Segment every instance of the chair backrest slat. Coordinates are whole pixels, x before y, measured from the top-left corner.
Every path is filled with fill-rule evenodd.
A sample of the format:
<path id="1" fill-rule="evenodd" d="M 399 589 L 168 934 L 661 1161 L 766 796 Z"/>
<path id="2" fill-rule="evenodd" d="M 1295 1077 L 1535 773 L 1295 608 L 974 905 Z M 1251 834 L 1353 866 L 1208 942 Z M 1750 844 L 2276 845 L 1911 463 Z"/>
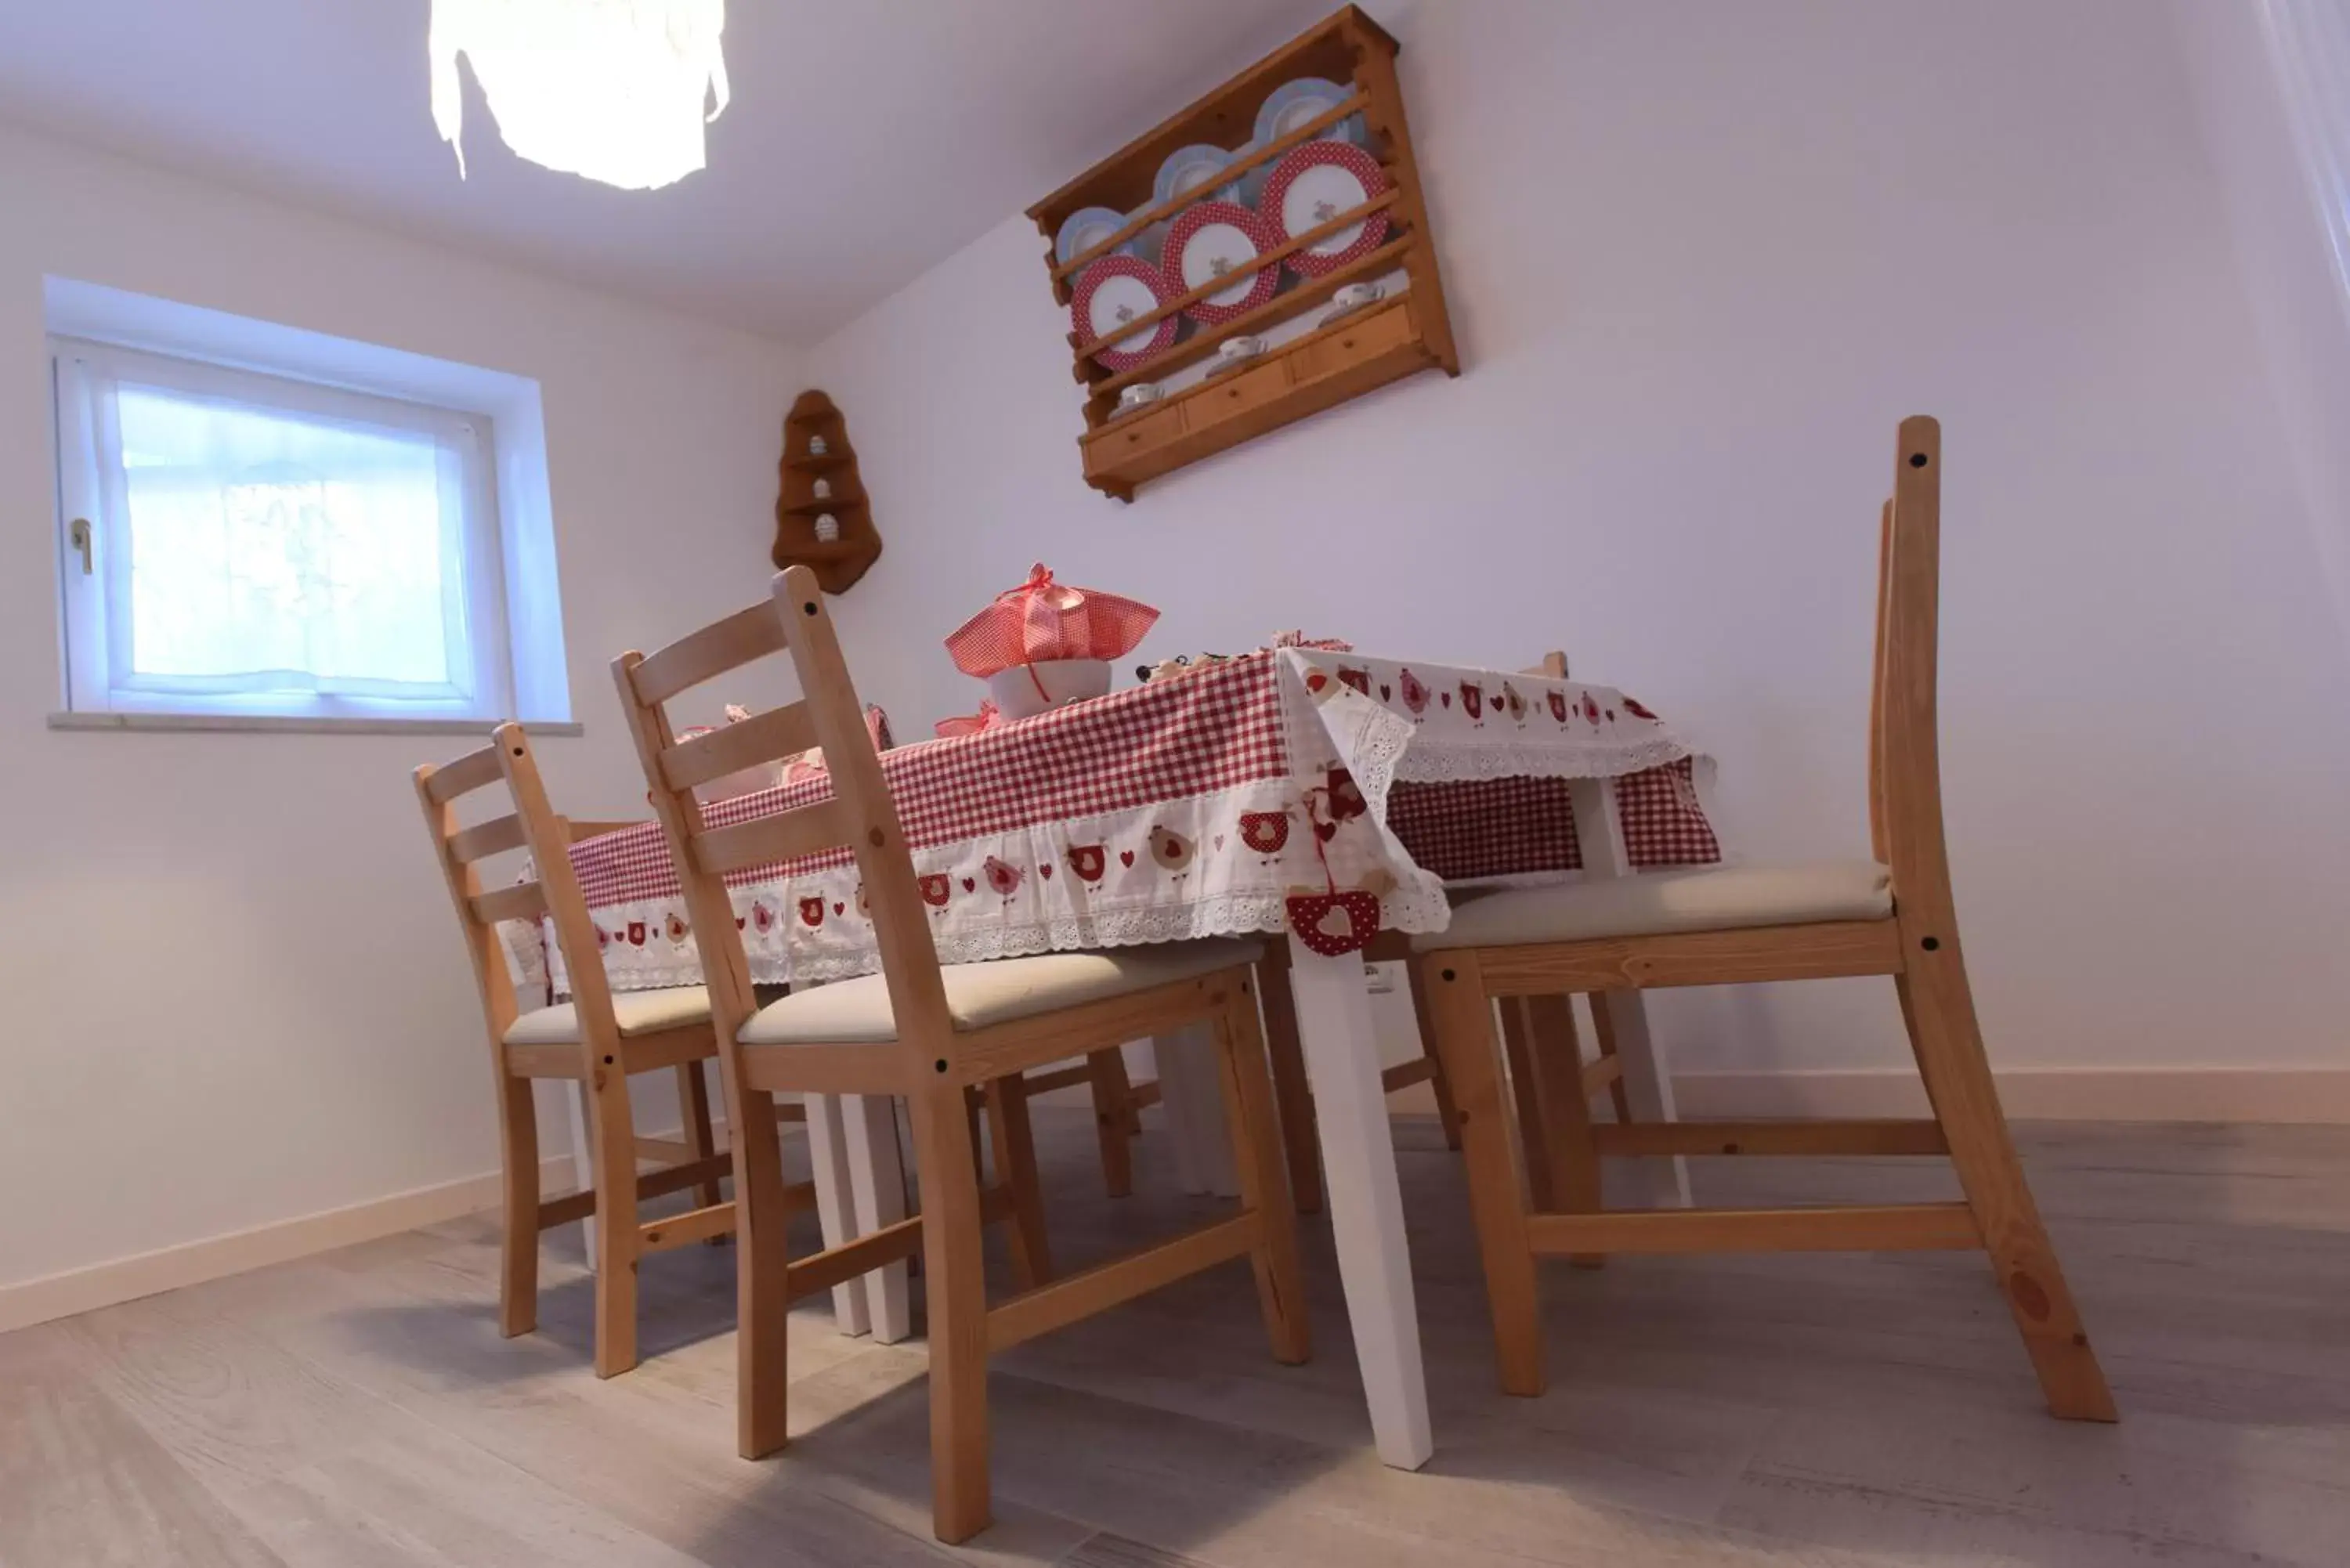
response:
<path id="1" fill-rule="evenodd" d="M 856 824 L 850 809 L 837 798 L 724 827 L 706 830 L 692 840 L 697 868 L 718 875 L 817 854 L 847 845 L 856 834 Z"/>
<path id="2" fill-rule="evenodd" d="M 1876 743 L 1886 855 L 1903 922 L 1949 923 L 1951 901 L 1940 794 L 1937 710 L 1940 469 L 1942 462 L 1939 424 L 1931 418 L 1915 415 L 1901 424 L 1894 491 L 1884 532 L 1888 542 L 1883 566 L 1882 630 Z"/>
<path id="3" fill-rule="evenodd" d="M 511 722 L 494 730 L 490 745 L 441 767 L 421 767 L 415 775 L 419 796 L 473 960 L 494 1049 L 521 1008 L 496 929 L 503 921 L 550 919 L 568 971 L 584 1049 L 618 1036 L 599 943 L 567 853 L 573 828 L 551 808 L 525 729 Z M 453 800 L 503 781 L 514 809 L 510 813 L 463 829 L 455 825 Z M 533 863 L 530 877 L 485 890 L 480 861 L 513 850 L 527 850 Z M 607 832 L 628 824 L 592 824 Z"/>
<path id="4" fill-rule="evenodd" d="M 951 1032 L 930 921 L 888 785 L 820 588 L 806 567 L 795 567 L 774 578 L 770 599 L 692 633 L 652 655 L 625 654 L 614 664 L 615 678 L 655 806 L 668 834 L 701 950 L 731 1096 L 742 1091 L 735 1036 L 756 1008 L 743 940 L 723 878 L 724 872 L 846 846 L 855 854 L 898 1023 L 900 1051 L 948 1052 Z M 688 745 L 676 740 L 663 705 L 675 694 L 779 649 L 789 652 L 804 697 L 799 704 L 836 791 L 833 800 L 727 827 L 711 828 L 691 784 L 809 748 L 798 720 L 759 716 L 727 726 L 723 749 L 703 736 L 698 761 L 672 761 Z"/>
<path id="5" fill-rule="evenodd" d="M 442 805 L 499 781 L 501 775 L 497 749 L 493 745 L 466 754 L 431 770 L 422 785 L 430 804 Z"/>
<path id="6" fill-rule="evenodd" d="M 697 631 L 644 659 L 629 672 L 628 692 L 640 702 L 662 704 L 679 693 L 754 659 L 782 650 L 785 638 L 771 609 L 761 604 L 738 612 Z"/>
<path id="7" fill-rule="evenodd" d="M 678 742 L 660 755 L 664 778 L 671 788 L 691 788 L 765 761 L 803 753 L 816 747 L 814 719 L 804 701 L 771 710 Z"/>
<path id="8" fill-rule="evenodd" d="M 647 822 L 639 820 L 607 820 L 576 819 L 564 817 L 563 825 L 567 842 L 576 844 L 583 840 L 648 826 Z"/>
<path id="9" fill-rule="evenodd" d="M 475 919 L 492 926 L 504 921 L 535 919 L 546 910 L 546 900 L 541 884 L 533 879 L 471 896 L 469 906 Z"/>
<path id="10" fill-rule="evenodd" d="M 1889 497 L 1881 507 L 1878 564 L 1868 732 L 1867 794 L 1872 855 L 1879 863 L 1887 862 L 1889 853 L 1888 832 L 1884 802 L 1884 711 L 1888 624 L 1888 595 L 1893 546 L 1894 503 Z"/>
<path id="11" fill-rule="evenodd" d="M 519 815 L 508 815 L 462 830 L 452 836 L 448 842 L 449 854 L 461 864 L 468 864 L 523 846 L 526 839 L 526 830 Z"/>

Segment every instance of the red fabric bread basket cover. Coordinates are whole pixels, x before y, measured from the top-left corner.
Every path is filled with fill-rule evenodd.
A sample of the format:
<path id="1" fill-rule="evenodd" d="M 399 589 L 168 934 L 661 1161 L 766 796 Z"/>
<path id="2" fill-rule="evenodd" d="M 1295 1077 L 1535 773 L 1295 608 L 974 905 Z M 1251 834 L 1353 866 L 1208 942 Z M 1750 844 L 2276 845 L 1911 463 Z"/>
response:
<path id="1" fill-rule="evenodd" d="M 1016 666 L 1061 659 L 1116 659 L 1133 650 L 1159 615 L 1155 608 L 1119 596 L 1057 584 L 1046 566 L 1038 563 L 1022 586 L 1005 592 L 944 640 L 957 669 L 981 680 Z"/>

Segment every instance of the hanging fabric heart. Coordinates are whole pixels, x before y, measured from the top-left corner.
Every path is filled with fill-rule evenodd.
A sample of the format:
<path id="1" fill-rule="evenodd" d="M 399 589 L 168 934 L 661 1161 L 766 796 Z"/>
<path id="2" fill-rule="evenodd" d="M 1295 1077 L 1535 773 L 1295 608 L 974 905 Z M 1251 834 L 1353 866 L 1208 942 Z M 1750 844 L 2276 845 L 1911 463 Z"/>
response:
<path id="1" fill-rule="evenodd" d="M 1379 901 L 1376 896 L 1364 890 L 1322 890 L 1293 889 L 1285 900 L 1290 930 L 1311 950 L 1325 957 L 1340 957 L 1364 950 L 1379 930 Z"/>

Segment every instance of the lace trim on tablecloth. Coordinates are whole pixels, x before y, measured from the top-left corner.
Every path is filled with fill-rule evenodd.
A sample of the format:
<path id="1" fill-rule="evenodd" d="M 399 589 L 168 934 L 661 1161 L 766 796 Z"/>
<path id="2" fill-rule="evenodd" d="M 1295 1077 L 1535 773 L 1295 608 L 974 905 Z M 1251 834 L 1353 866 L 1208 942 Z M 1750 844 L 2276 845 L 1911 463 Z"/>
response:
<path id="1" fill-rule="evenodd" d="M 1479 747 L 1413 747 L 1407 733 L 1389 762 L 1392 778 L 1409 783 L 1461 783 L 1514 777 L 1609 778 L 1641 773 L 1673 763 L 1692 754 L 1688 745 L 1670 735 L 1660 735 L 1627 744 L 1617 743 L 1565 753 L 1555 746 L 1503 744 Z"/>
<path id="2" fill-rule="evenodd" d="M 1220 896 L 1192 903 L 1118 910 L 1094 916 L 933 933 L 941 963 L 972 963 L 1051 952 L 1125 947 L 1254 933 L 1275 935 L 1285 932 L 1284 898 L 1276 893 L 1243 893 Z M 795 981 L 830 980 L 873 972 L 879 968 L 878 952 L 858 954 L 816 954 L 796 957 L 791 965 Z"/>

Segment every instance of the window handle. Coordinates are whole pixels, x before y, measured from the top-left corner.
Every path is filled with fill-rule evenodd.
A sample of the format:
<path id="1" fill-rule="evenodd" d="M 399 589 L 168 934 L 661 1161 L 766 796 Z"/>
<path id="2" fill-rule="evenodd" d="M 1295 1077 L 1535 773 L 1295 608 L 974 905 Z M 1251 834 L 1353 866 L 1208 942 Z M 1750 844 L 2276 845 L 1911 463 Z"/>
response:
<path id="1" fill-rule="evenodd" d="M 86 576 L 93 574 L 92 545 L 92 525 L 87 518 L 76 517 L 70 521 L 68 534 L 69 546 L 79 553 L 82 572 Z"/>

